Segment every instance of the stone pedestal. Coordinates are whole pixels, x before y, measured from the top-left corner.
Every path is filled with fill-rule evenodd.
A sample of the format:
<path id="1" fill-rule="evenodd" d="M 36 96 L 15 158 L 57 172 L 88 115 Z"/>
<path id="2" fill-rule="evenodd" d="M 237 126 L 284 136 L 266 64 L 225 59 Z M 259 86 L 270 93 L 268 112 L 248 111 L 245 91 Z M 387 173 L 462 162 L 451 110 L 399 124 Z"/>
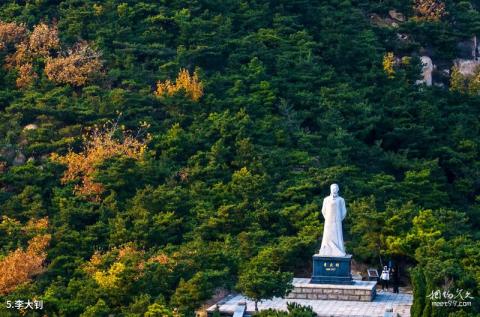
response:
<path id="1" fill-rule="evenodd" d="M 351 255 L 347 255 L 343 257 L 333 257 L 321 256 L 317 254 L 313 256 L 313 272 L 311 280 L 311 284 L 329 284 L 350 285 L 354 283 L 352 278 L 351 271 Z"/>
<path id="2" fill-rule="evenodd" d="M 324 284 L 317 284 L 311 283 L 309 279 L 295 278 L 293 282 L 294 289 L 288 294 L 287 299 L 327 300 L 359 301 L 368 302 L 372 301 L 376 295 L 376 281 L 353 281 L 352 284 L 346 285 Z"/>

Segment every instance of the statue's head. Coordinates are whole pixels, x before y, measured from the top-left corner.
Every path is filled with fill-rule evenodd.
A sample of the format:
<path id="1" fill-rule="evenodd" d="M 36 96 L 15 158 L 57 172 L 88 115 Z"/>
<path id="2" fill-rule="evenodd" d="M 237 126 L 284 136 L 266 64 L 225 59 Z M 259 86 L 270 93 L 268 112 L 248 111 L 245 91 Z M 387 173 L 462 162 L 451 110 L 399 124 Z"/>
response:
<path id="1" fill-rule="evenodd" d="M 339 188 L 340 187 L 336 184 L 331 184 L 330 188 L 331 194 L 331 195 L 335 197 L 338 196 Z"/>

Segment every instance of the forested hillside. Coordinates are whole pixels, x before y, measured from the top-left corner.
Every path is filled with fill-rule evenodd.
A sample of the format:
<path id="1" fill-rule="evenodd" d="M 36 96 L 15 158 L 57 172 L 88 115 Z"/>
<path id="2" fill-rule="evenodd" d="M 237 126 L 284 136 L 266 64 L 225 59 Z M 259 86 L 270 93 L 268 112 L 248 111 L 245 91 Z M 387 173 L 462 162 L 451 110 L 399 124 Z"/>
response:
<path id="1" fill-rule="evenodd" d="M 195 309 L 220 289 L 237 289 L 239 279 L 262 267 L 275 276 L 279 272 L 308 273 L 312 254 L 318 250 L 323 224 L 321 204 L 331 182 L 339 183 L 349 211 L 344 226 L 347 249 L 356 261 L 375 266 L 388 259 L 397 260 L 414 289 L 413 316 L 479 316 L 480 271 L 480 67 L 469 75 L 453 62 L 462 55 L 461 44 L 480 34 L 480 2 L 453 0 L 320 0 L 195 0 L 191 1 L 85 0 L 11 1 L 0 4 L 0 217 L 0 311 L 3 316 L 18 316 L 18 311 L 4 308 L 5 301 L 43 299 L 44 311 L 26 310 L 31 316 L 192 316 Z M 466 289 L 474 296 L 472 308 L 433 308 L 427 295 L 438 289 Z M 428 55 L 436 66 L 433 86 L 423 84 L 421 56 Z"/>

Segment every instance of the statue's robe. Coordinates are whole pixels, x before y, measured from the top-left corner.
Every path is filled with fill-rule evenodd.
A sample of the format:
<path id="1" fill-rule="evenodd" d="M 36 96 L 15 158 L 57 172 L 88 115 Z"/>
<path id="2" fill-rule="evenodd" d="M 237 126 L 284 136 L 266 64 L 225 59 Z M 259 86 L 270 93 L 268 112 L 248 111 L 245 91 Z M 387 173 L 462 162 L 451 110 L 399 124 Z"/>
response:
<path id="1" fill-rule="evenodd" d="M 343 238 L 342 226 L 342 222 L 346 215 L 346 210 L 344 198 L 338 196 L 334 197 L 331 195 L 323 199 L 322 213 L 325 219 L 322 242 L 319 254 L 322 256 L 338 257 L 346 255 Z"/>

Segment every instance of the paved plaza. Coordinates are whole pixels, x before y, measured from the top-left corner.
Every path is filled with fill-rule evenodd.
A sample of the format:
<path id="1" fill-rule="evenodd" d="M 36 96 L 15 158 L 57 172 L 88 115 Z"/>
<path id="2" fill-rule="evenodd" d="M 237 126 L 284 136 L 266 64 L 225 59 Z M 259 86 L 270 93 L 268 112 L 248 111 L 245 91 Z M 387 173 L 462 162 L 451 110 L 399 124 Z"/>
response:
<path id="1" fill-rule="evenodd" d="M 258 304 L 259 310 L 269 309 L 286 310 L 287 306 L 287 302 L 295 302 L 303 305 L 312 307 L 319 317 L 347 316 L 352 317 L 366 317 L 383 316 L 387 308 L 393 308 L 394 316 L 398 316 L 405 317 L 410 316 L 410 308 L 414 297 L 410 294 L 397 294 L 390 292 L 385 292 L 379 291 L 373 302 L 349 301 L 324 300 L 288 299 L 276 298 L 272 300 L 264 301 Z M 231 295 L 218 304 L 220 312 L 224 313 L 233 314 L 239 304 L 246 303 L 246 313 L 254 312 L 254 302 L 247 299 L 241 295 Z M 215 304 L 207 310 L 211 312 L 217 308 Z"/>

